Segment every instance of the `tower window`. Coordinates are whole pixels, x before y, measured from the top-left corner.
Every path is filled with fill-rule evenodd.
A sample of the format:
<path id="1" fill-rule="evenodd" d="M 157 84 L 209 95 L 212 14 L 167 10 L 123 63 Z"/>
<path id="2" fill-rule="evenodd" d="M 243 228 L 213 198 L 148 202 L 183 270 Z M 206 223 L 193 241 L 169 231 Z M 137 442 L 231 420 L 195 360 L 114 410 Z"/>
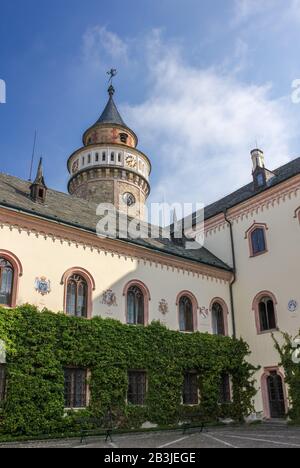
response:
<path id="1" fill-rule="evenodd" d="M 91 154 L 89 154 L 88 157 L 88 162 L 90 165 L 91 161 Z"/>
<path id="2" fill-rule="evenodd" d="M 82 157 L 82 165 L 85 165 L 85 157 Z"/>
<path id="3" fill-rule="evenodd" d="M 122 161 L 122 155 L 120 152 L 118 155 L 118 162 L 121 163 Z"/>
<path id="4" fill-rule="evenodd" d="M 104 151 L 102 154 L 102 161 L 105 162 L 106 160 L 106 154 Z"/>
<path id="5" fill-rule="evenodd" d="M 113 151 L 111 154 L 111 162 L 114 162 L 115 160 L 115 154 Z"/>
<path id="6" fill-rule="evenodd" d="M 127 144 L 128 139 L 128 135 L 125 133 L 120 133 L 120 141 L 123 143 Z"/>
<path id="7" fill-rule="evenodd" d="M 95 162 L 99 162 L 99 153 L 96 153 L 95 158 Z"/>

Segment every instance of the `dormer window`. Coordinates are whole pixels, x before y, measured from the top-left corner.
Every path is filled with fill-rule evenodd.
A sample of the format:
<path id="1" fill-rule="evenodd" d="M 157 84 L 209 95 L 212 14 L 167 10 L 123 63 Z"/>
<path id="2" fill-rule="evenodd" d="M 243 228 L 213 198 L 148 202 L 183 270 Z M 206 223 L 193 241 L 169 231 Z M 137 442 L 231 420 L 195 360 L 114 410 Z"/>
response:
<path id="1" fill-rule="evenodd" d="M 120 133 L 120 141 L 125 144 L 127 144 L 128 138 L 128 134 L 124 133 Z"/>

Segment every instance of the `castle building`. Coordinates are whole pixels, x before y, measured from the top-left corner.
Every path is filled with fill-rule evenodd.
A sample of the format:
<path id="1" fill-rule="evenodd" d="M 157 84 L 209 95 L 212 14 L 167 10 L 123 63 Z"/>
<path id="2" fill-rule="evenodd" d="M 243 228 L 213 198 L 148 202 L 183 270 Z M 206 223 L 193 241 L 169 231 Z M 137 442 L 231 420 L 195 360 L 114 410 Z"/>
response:
<path id="1" fill-rule="evenodd" d="M 249 343 L 252 353 L 251 362 L 262 367 L 256 374 L 258 392 L 255 403 L 257 414 L 267 418 L 285 417 L 288 407 L 288 390 L 271 335 L 281 339 L 280 330 L 295 335 L 300 328 L 299 257 L 300 210 L 300 158 L 274 171 L 266 170 L 263 152 L 257 149 L 251 152 L 253 171 L 251 183 L 232 194 L 205 208 L 205 246 L 195 250 L 186 250 L 184 240 L 169 238 L 150 239 L 116 238 L 97 235 L 97 208 L 100 203 L 109 203 L 126 216 L 143 221 L 147 198 L 150 192 L 151 163 L 148 157 L 137 149 L 138 137 L 124 122 L 114 102 L 114 88 L 110 85 L 108 102 L 99 120 L 83 134 L 83 146 L 69 157 L 67 165 L 70 176 L 67 194 L 51 190 L 46 184 L 41 160 L 33 183 L 0 173 L 0 304 L 8 308 L 27 303 L 51 310 L 88 319 L 98 316 L 113 318 L 129 325 L 146 325 L 157 319 L 171 329 L 187 333 L 198 332 L 241 337 Z M 193 217 L 196 225 L 198 213 Z"/>

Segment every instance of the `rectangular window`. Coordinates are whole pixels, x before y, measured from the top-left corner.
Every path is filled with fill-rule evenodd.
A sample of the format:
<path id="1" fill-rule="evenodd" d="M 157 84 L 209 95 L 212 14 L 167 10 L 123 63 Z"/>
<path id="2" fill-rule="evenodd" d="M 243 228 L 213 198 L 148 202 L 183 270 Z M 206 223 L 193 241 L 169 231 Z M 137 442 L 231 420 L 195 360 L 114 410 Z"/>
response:
<path id="1" fill-rule="evenodd" d="M 229 374 L 222 374 L 221 378 L 220 389 L 220 403 L 223 404 L 230 403 L 231 401 L 231 393 L 230 382 L 230 378 Z"/>
<path id="2" fill-rule="evenodd" d="M 96 153 L 95 158 L 95 162 L 99 162 L 99 153 Z"/>
<path id="3" fill-rule="evenodd" d="M 187 372 L 184 376 L 183 400 L 183 405 L 198 405 L 199 403 L 198 386 L 198 377 L 196 373 L 192 372 Z"/>
<path id="4" fill-rule="evenodd" d="M 121 163 L 122 161 L 122 155 L 120 152 L 118 155 L 118 162 Z"/>
<path id="5" fill-rule="evenodd" d="M 129 380 L 128 389 L 128 393 L 127 398 L 129 404 L 142 406 L 145 405 L 147 388 L 147 376 L 146 372 L 141 371 L 135 372 L 128 372 L 128 382 Z"/>
<path id="6" fill-rule="evenodd" d="M 75 368 L 66 368 L 64 372 L 65 382 L 65 388 L 64 392 L 65 400 L 65 408 L 85 408 L 87 405 L 87 372 L 85 369 Z"/>
<path id="7" fill-rule="evenodd" d="M 5 400 L 6 388 L 6 370 L 5 365 L 1 364 L 0 365 L 0 403 L 4 401 Z"/>
<path id="8" fill-rule="evenodd" d="M 88 157 L 88 162 L 90 165 L 91 161 L 91 154 L 89 154 Z"/>
<path id="9" fill-rule="evenodd" d="M 105 162 L 106 160 L 106 154 L 104 151 L 102 154 L 102 161 Z"/>
<path id="10" fill-rule="evenodd" d="M 115 160 L 115 154 L 113 151 L 111 154 L 111 162 L 114 162 Z"/>

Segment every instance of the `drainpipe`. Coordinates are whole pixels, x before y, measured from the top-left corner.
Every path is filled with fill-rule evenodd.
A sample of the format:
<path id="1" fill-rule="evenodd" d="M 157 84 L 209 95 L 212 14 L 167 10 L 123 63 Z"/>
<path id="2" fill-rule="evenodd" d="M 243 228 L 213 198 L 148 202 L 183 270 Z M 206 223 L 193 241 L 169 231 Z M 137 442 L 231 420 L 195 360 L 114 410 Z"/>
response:
<path id="1" fill-rule="evenodd" d="M 236 282 L 236 262 L 235 247 L 234 243 L 233 226 L 232 222 L 228 219 L 227 214 L 228 210 L 224 208 L 224 218 L 230 229 L 231 247 L 232 254 L 233 268 L 233 279 L 230 284 L 230 294 L 231 308 L 232 324 L 233 334 L 233 338 L 236 338 L 236 330 L 235 311 L 234 302 L 233 287 Z"/>

